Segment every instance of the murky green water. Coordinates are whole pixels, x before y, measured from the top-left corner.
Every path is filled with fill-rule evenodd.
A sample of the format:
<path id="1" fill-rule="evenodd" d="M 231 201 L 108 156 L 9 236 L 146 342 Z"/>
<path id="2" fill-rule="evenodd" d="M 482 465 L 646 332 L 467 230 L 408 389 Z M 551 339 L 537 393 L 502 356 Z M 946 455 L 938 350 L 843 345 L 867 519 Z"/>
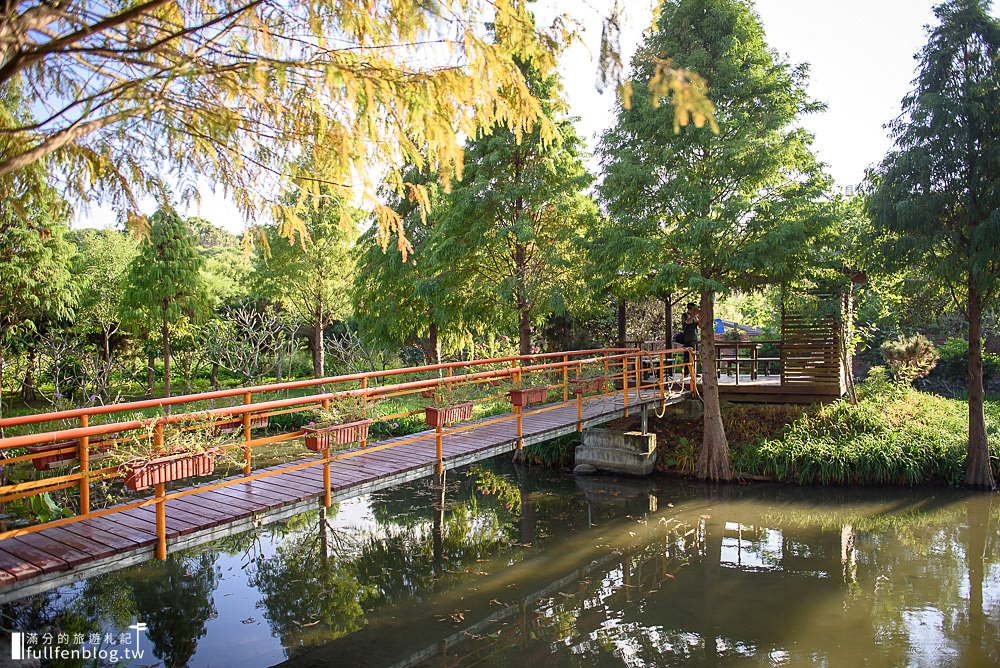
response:
<path id="1" fill-rule="evenodd" d="M 653 482 L 602 478 L 572 479 L 564 474 L 519 470 L 498 461 L 489 469 L 449 474 L 442 513 L 440 491 L 427 481 L 344 503 L 324 521 L 315 512 L 182 555 L 107 575 L 3 607 L 5 629 L 37 634 L 39 648 L 46 632 L 88 644 L 99 633 L 104 650 L 126 649 L 118 633 L 137 633 L 142 656 L 130 665 L 267 666 L 285 662 L 291 666 L 630 666 L 663 665 L 982 666 L 1000 664 L 1000 498 L 941 490 L 802 489 L 776 486 L 708 488 L 670 479 Z M 127 630 L 138 621 L 149 627 L 143 632 Z"/>

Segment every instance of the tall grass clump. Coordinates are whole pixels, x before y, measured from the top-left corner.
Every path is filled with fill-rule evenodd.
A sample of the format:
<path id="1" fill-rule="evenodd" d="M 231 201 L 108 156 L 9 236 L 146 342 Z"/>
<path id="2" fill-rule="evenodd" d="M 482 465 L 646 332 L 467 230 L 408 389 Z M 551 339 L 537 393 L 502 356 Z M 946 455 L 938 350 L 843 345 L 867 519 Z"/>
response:
<path id="1" fill-rule="evenodd" d="M 838 401 L 794 421 L 777 437 L 746 445 L 738 450 L 735 463 L 744 473 L 773 476 L 780 480 L 805 484 L 897 484 L 911 485 L 927 482 L 942 482 L 957 486 L 963 482 L 968 432 L 968 408 L 965 402 L 917 391 L 903 384 L 889 381 L 883 369 L 874 369 L 856 406 L 847 401 Z M 1000 454 L 1000 403 L 987 402 L 987 430 L 995 471 Z"/>

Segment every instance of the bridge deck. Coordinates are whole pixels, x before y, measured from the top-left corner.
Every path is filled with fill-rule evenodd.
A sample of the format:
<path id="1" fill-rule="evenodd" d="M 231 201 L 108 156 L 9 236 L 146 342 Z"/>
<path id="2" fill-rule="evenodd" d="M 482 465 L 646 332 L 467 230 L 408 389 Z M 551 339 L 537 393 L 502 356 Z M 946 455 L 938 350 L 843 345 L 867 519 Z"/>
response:
<path id="1" fill-rule="evenodd" d="M 155 511 L 152 506 L 129 510 L 0 540 L 0 604 L 100 573 L 120 568 L 153 558 L 156 541 Z M 315 466 L 166 501 L 167 552 L 174 552 L 286 518 L 317 507 L 323 495 L 322 467 Z M 434 474 L 436 461 L 433 437 L 332 462 L 331 485 L 334 500 L 342 500 Z M 443 439 L 444 467 L 455 468 L 514 450 L 517 443 L 516 420 L 510 419 L 455 433 L 446 433 Z M 523 417 L 523 438 L 526 446 L 577 431 L 577 412 L 575 402 L 538 412 L 526 411 Z M 622 394 L 584 400 L 583 427 L 605 423 L 624 415 Z M 641 397 L 632 389 L 629 400 L 630 409 L 659 402 L 656 392 L 644 391 Z M 685 400 L 687 393 L 667 399 L 668 404 Z M 377 445 L 413 438 L 409 436 L 381 442 Z M 461 426 L 485 422 L 481 419 Z"/>

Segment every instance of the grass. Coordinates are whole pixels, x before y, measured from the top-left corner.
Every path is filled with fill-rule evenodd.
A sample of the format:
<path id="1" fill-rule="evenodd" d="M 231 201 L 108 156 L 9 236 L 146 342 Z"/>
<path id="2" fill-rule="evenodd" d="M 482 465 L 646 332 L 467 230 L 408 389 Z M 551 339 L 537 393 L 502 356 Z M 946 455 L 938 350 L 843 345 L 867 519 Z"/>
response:
<path id="1" fill-rule="evenodd" d="M 796 484 L 909 485 L 934 483 L 958 486 L 964 482 L 968 426 L 967 400 L 948 398 L 895 385 L 877 377 L 862 387 L 857 407 L 844 400 L 821 406 L 793 406 L 738 404 L 723 404 L 723 419 L 730 446 L 731 463 L 739 478 L 761 477 Z M 668 418 L 650 421 L 650 429 L 658 435 L 658 470 L 685 475 L 693 474 L 703 435 L 701 418 Z M 996 476 L 1000 479 L 1000 396 L 990 396 L 986 405 L 987 432 Z M 632 418 L 614 423 L 614 428 L 636 429 L 639 420 Z"/>
<path id="2" fill-rule="evenodd" d="M 907 485 L 938 482 L 959 486 L 964 481 L 968 426 L 968 407 L 965 401 L 945 398 L 876 380 L 866 386 L 857 407 L 845 401 L 838 401 L 793 421 L 778 436 L 740 444 L 733 448 L 733 462 L 737 470 L 745 473 L 772 476 L 779 480 L 807 484 L 884 484 Z M 987 437 L 990 444 L 995 474 L 1000 472 L 1000 402 L 987 402 Z"/>

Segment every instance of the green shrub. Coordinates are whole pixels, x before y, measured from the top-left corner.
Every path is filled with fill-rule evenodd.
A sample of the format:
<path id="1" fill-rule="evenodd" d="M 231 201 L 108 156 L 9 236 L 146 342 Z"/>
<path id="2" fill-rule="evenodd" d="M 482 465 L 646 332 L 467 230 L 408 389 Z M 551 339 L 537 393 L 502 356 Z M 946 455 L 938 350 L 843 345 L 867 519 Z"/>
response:
<path id="1" fill-rule="evenodd" d="M 966 456 L 968 409 L 966 402 L 924 393 L 886 381 L 884 371 L 877 371 L 861 392 L 861 399 L 856 406 L 847 401 L 838 401 L 793 422 L 781 436 L 741 448 L 734 458 L 734 463 L 744 473 L 768 475 L 788 482 L 832 484 L 915 484 L 923 482 L 945 482 L 953 486 L 963 483 Z M 987 403 L 987 435 L 994 458 L 1000 455 L 1000 403 Z"/>
<path id="2" fill-rule="evenodd" d="M 940 357 L 938 365 L 939 371 L 948 378 L 959 379 L 967 379 L 968 369 L 969 343 L 965 340 L 958 338 L 950 338 L 941 345 L 939 351 Z M 984 379 L 1000 378 L 1000 355 L 993 353 L 985 353 L 983 357 Z"/>
<path id="3" fill-rule="evenodd" d="M 885 341 L 881 347 L 882 355 L 894 377 L 901 382 L 909 384 L 918 379 L 927 376 L 934 368 L 937 363 L 939 355 L 937 349 L 931 341 L 920 333 L 911 337 L 901 336 L 896 339 Z"/>

